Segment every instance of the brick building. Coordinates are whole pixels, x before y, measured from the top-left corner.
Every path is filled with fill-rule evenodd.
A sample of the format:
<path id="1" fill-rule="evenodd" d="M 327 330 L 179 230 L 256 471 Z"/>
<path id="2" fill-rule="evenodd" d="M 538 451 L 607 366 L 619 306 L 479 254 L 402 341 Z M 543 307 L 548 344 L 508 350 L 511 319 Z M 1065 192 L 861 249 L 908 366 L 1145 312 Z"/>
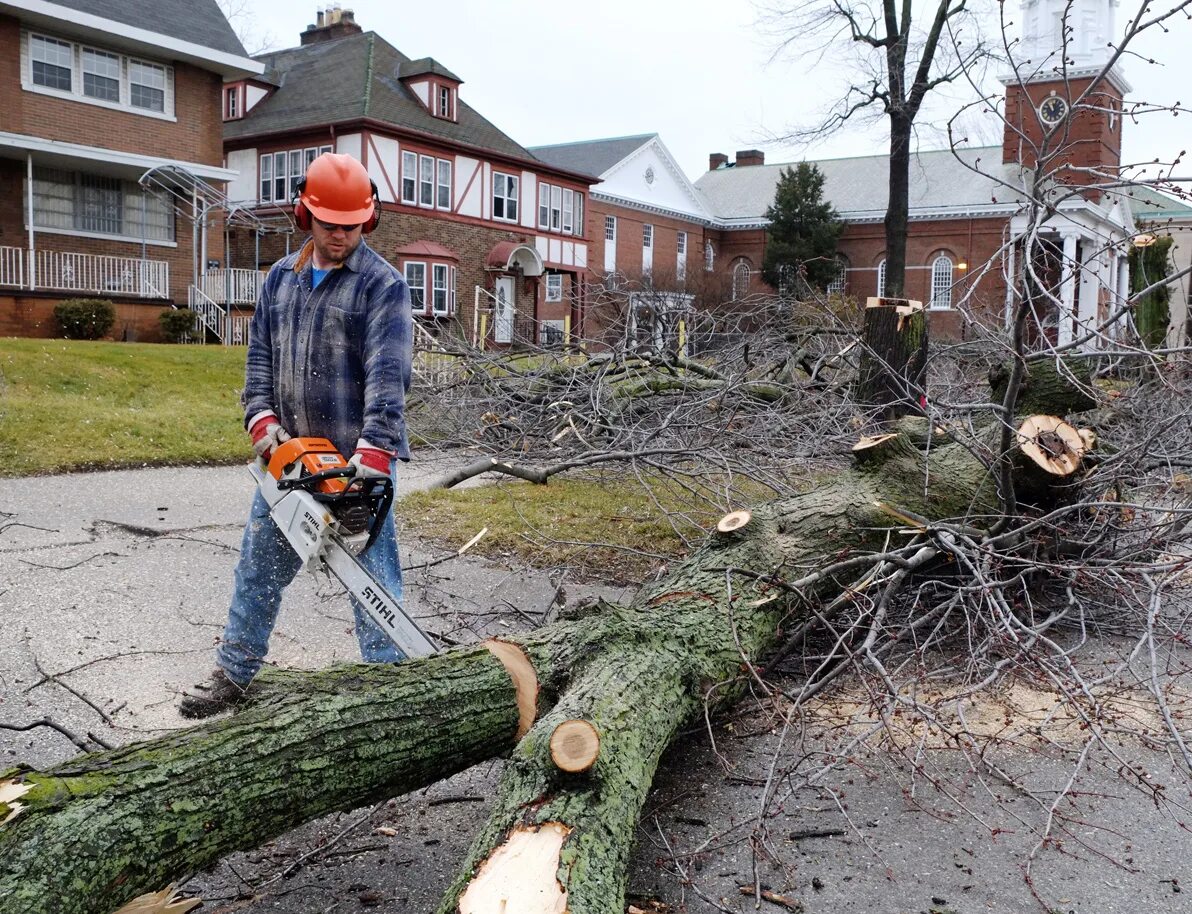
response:
<path id="1" fill-rule="evenodd" d="M 261 56 L 262 76 L 230 81 L 224 88 L 224 144 L 227 166 L 239 174 L 228 190 L 233 201 L 260 214 L 288 212 L 306 165 L 324 150 L 350 154 L 361 160 L 378 187 L 383 219 L 367 242 L 406 274 L 419 324 L 433 334 L 449 332 L 503 347 L 521 340 L 547 344 L 562 341 L 571 331 L 583 306 L 583 277 L 589 265 L 589 241 L 585 230 L 590 177 L 540 161 L 467 105 L 461 79 L 433 58 L 410 59 L 374 32 L 363 31 L 350 10 L 320 11 L 317 22 L 302 32 L 300 46 Z M 228 258 L 231 268 L 266 268 L 301 238 L 232 230 Z"/>
<path id="2" fill-rule="evenodd" d="M 118 306 L 114 335 L 151 340 L 158 333 L 157 315 L 163 306 L 187 300 L 187 287 L 201 268 L 202 234 L 178 214 L 170 195 L 144 192 L 138 181 L 153 168 L 216 185 L 235 176 L 223 166 L 219 108 L 223 81 L 261 72 L 261 66 L 248 57 L 214 0 L 159 0 L 151 4 L 126 0 L 5 0 L 0 3 L 0 245 L 0 335 L 53 335 L 52 308 L 61 298 L 81 296 L 109 298 Z M 209 240 L 208 256 L 222 257 L 222 240 L 216 231 Z"/>

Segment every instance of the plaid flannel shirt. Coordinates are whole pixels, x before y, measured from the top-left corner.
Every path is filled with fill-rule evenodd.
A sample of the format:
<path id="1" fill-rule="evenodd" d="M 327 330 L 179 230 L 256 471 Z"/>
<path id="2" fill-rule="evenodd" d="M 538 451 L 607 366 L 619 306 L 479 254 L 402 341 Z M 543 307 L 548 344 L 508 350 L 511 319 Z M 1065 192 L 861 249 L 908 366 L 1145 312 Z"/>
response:
<path id="1" fill-rule="evenodd" d="M 347 457 L 355 450 L 358 437 L 395 453 L 402 460 L 410 459 L 405 421 L 405 395 L 411 381 L 412 323 L 409 289 L 398 271 L 362 242 L 341 267 L 330 272 L 316 290 L 312 288 L 310 241 L 299 250 L 275 264 L 267 275 L 250 326 L 244 395 L 245 421 L 264 410 L 272 410 L 290 435 L 326 437 Z"/>

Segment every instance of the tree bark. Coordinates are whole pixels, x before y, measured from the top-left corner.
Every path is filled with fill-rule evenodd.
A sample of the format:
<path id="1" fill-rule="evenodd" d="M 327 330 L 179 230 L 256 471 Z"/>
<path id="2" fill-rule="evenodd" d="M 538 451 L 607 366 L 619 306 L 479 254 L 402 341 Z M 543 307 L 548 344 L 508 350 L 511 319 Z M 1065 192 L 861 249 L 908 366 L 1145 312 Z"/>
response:
<path id="1" fill-rule="evenodd" d="M 885 424 L 904 415 L 921 412 L 920 397 L 924 395 L 926 376 L 928 332 L 926 312 L 920 302 L 888 298 L 869 298 L 864 314 L 863 343 L 856 400 L 865 406 L 876 409 L 878 425 Z"/>
<path id="2" fill-rule="evenodd" d="M 423 786 L 487 758 L 513 751 L 490 818 L 479 834 L 439 910 L 472 914 L 503 911 L 602 914 L 621 910 L 633 831 L 661 754 L 679 729 L 711 700 L 729 700 L 743 684 L 742 663 L 762 656 L 784 624 L 797 625 L 817 600 L 841 592 L 863 569 L 822 573 L 836 559 L 881 552 L 907 538 L 908 518 L 956 519 L 979 527 L 998 507 L 992 474 L 965 447 L 947 442 L 920 449 L 933 436 L 922 419 L 903 419 L 898 434 L 867 459 L 810 492 L 734 515 L 664 580 L 643 588 L 630 605 L 598 604 L 582 617 L 565 619 L 522 636 L 392 666 L 346 666 L 318 673 L 266 673 L 251 703 L 232 717 L 134 746 L 83 756 L 44 772 L 16 768 L 0 774 L 0 914 L 109 914 L 121 904 L 330 811 L 354 808 Z M 594 762 L 584 774 L 562 771 L 551 756 L 552 735 L 567 721 L 586 721 L 599 739 Z"/>

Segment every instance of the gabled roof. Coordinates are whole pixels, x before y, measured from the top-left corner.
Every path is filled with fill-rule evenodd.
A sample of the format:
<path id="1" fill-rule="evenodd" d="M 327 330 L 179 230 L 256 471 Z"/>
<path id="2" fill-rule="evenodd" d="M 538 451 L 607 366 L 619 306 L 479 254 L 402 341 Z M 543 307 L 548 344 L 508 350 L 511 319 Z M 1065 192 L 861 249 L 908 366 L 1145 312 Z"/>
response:
<path id="1" fill-rule="evenodd" d="M 1172 219 L 1187 220 L 1192 219 L 1192 207 L 1176 198 L 1146 186 L 1137 185 L 1128 187 L 1116 192 L 1111 192 L 1111 195 L 1125 195 L 1131 211 L 1136 220 L 1148 221 Z"/>
<path id="2" fill-rule="evenodd" d="M 111 20 L 239 57 L 247 57 L 247 53 L 215 0 L 51 0 L 53 5 Z"/>
<path id="3" fill-rule="evenodd" d="M 541 161 L 562 169 L 599 177 L 641 147 L 657 137 L 657 133 L 532 147 L 531 152 Z"/>
<path id="4" fill-rule="evenodd" d="M 457 106 L 457 122 L 434 117 L 400 79 L 411 61 L 373 31 L 369 31 L 262 55 L 257 59 L 266 65 L 266 75 L 277 82 L 279 88 L 251 109 L 244 118 L 224 123 L 224 139 L 231 140 L 270 133 L 324 128 L 328 125 L 366 118 L 384 122 L 454 142 L 529 161 L 532 155 L 460 99 Z"/>
<path id="5" fill-rule="evenodd" d="M 1021 185 L 1021 169 L 1016 163 L 1002 164 L 1002 148 L 998 146 L 921 152 L 912 155 L 910 170 L 910 218 L 938 216 L 949 210 L 964 212 L 996 211 L 1016 204 L 1020 196 L 1011 189 Z M 813 162 L 824 175 L 824 196 L 846 221 L 883 220 L 888 202 L 889 157 L 884 155 L 822 160 Z M 717 168 L 706 173 L 695 182 L 718 221 L 764 221 L 766 210 L 774 200 L 777 183 L 783 170 L 798 163 Z"/>
<path id="6" fill-rule="evenodd" d="M 426 57 L 403 64 L 400 69 L 400 77 L 407 78 L 422 75 L 440 75 L 461 84 L 462 80 L 433 58 Z"/>

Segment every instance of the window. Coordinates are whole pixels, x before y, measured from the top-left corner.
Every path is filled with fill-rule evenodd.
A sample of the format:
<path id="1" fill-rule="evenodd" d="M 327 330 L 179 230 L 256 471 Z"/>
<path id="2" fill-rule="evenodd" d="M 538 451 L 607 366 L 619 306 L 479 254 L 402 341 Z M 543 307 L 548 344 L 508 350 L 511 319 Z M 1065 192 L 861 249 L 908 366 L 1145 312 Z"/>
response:
<path id="1" fill-rule="evenodd" d="M 647 249 L 652 248 L 653 240 L 653 226 L 649 224 L 643 224 L 643 248 Z"/>
<path id="2" fill-rule="evenodd" d="M 41 36 L 30 36 L 30 49 L 32 80 L 34 84 L 53 89 L 70 92 L 72 87 L 73 46 L 68 43 Z"/>
<path id="3" fill-rule="evenodd" d="M 260 156 L 260 200 L 264 202 L 272 199 L 272 164 L 273 160 L 272 155 L 267 155 Z"/>
<path id="4" fill-rule="evenodd" d="M 561 229 L 561 212 L 562 188 L 557 186 L 551 185 L 550 229 L 557 231 Z"/>
<path id="5" fill-rule="evenodd" d="M 883 258 L 880 262 L 877 269 L 877 285 L 876 289 L 877 297 L 881 298 L 885 296 L 886 280 L 886 260 Z"/>
<path id="6" fill-rule="evenodd" d="M 420 187 L 419 206 L 434 206 L 435 160 L 432 156 L 420 155 Z"/>
<path id="7" fill-rule="evenodd" d="M 416 201 L 417 167 L 417 156 L 414 152 L 402 151 L 401 202 L 413 205 Z"/>
<path id="8" fill-rule="evenodd" d="M 952 307 L 953 262 L 946 254 L 941 254 L 933 261 L 931 275 L 931 295 L 929 307 L 933 309 L 948 309 Z"/>
<path id="9" fill-rule="evenodd" d="M 519 180 L 517 176 L 494 172 L 493 177 L 493 204 L 492 215 L 495 220 L 516 222 L 518 217 L 518 194 Z"/>
<path id="10" fill-rule="evenodd" d="M 615 216 L 605 215 L 604 272 L 609 273 L 616 271 L 617 237 L 617 220 Z"/>
<path id="11" fill-rule="evenodd" d="M 704 252 L 704 261 L 705 271 L 712 271 L 714 267 L 714 259 L 715 255 L 713 243 L 709 241 L 705 241 Z"/>
<path id="12" fill-rule="evenodd" d="M 274 178 L 273 201 L 278 202 L 287 202 L 286 191 L 288 185 L 287 178 L 287 172 L 288 152 L 278 152 L 273 154 L 273 170 Z"/>
<path id="13" fill-rule="evenodd" d="M 450 210 L 452 205 L 452 161 L 440 159 L 437 162 L 437 197 L 436 204 L 438 208 Z"/>
<path id="14" fill-rule="evenodd" d="M 564 344 L 565 340 L 565 322 L 562 320 L 548 320 L 541 323 L 540 328 L 539 342 L 542 347 L 560 346 Z"/>
<path id="15" fill-rule="evenodd" d="M 304 150 L 304 160 L 305 168 L 308 169 L 313 161 L 321 154 L 318 149 L 312 147 Z"/>
<path id="16" fill-rule="evenodd" d="M 238 89 L 234 87 L 226 89 L 225 96 L 226 100 L 225 105 L 225 116 L 229 119 L 236 119 L 238 116 Z"/>
<path id="17" fill-rule="evenodd" d="M 545 300 L 548 302 L 559 302 L 563 300 L 563 278 L 562 274 L 556 273 L 546 274 L 546 289 Z"/>
<path id="18" fill-rule="evenodd" d="M 733 269 L 732 278 L 732 300 L 736 301 L 744 298 L 748 293 L 751 271 L 749 265 L 746 261 L 742 260 L 737 262 Z"/>
<path id="19" fill-rule="evenodd" d="M 449 313 L 453 314 L 456 313 L 456 291 L 457 269 L 451 266 L 450 271 L 449 304 Z"/>
<path id="20" fill-rule="evenodd" d="M 681 281 L 685 279 L 686 271 L 687 232 L 679 231 L 676 235 L 676 278 Z"/>
<path id="21" fill-rule="evenodd" d="M 583 206 L 584 198 L 582 192 L 575 192 L 574 207 L 574 235 L 581 236 L 585 235 L 584 224 L 584 210 Z"/>
<path id="22" fill-rule="evenodd" d="M 117 51 L 83 45 L 43 35 L 24 33 L 21 38 L 27 45 L 28 71 L 22 70 L 22 85 L 28 90 L 47 90 L 83 101 L 137 113 L 168 116 L 173 114 L 172 69 L 164 65 L 125 56 Z M 225 118 L 236 118 L 243 112 L 238 87 L 229 87 L 224 96 Z"/>
<path id="23" fill-rule="evenodd" d="M 550 193 L 550 185 L 540 182 L 538 186 L 538 227 L 545 230 L 549 229 Z"/>
<path id="24" fill-rule="evenodd" d="M 574 223 L 574 193 L 572 189 L 565 189 L 562 192 L 562 231 L 569 234 L 573 233 Z"/>
<path id="25" fill-rule="evenodd" d="M 406 262 L 405 267 L 405 273 L 406 281 L 410 291 L 412 313 L 425 313 L 426 279 L 426 263 Z"/>
<path id="26" fill-rule="evenodd" d="M 287 199 L 292 200 L 296 198 L 298 194 L 298 186 L 305 174 L 304 157 L 303 150 L 290 150 L 288 154 L 289 170 L 289 190 Z"/>
<path id="27" fill-rule="evenodd" d="M 117 55 L 89 48 L 82 48 L 83 93 L 89 97 L 119 103 L 120 99 L 120 79 L 121 61 Z"/>
<path id="28" fill-rule="evenodd" d="M 616 231 L 617 221 L 615 216 L 606 215 L 605 220 L 605 238 L 606 242 L 616 242 Z"/>
<path id="29" fill-rule="evenodd" d="M 846 292 L 847 284 L 848 260 L 842 255 L 837 255 L 835 259 L 837 271 L 831 281 L 827 284 L 826 291 L 829 294 L 843 295 Z"/>
<path id="30" fill-rule="evenodd" d="M 172 208 L 157 197 L 144 192 L 136 183 L 106 176 L 37 167 L 34 171 L 33 194 L 34 226 L 41 229 L 85 233 L 159 242 L 172 242 L 174 238 L 174 220 Z"/>
<path id="31" fill-rule="evenodd" d="M 649 275 L 652 271 L 653 243 L 653 226 L 649 224 L 644 224 L 642 230 L 643 235 L 642 246 L 642 271 L 643 275 Z"/>
<path id="32" fill-rule="evenodd" d="M 448 280 L 449 270 L 446 264 L 433 264 L 432 269 L 433 280 L 432 301 L 433 313 L 437 315 L 446 315 L 449 309 Z"/>
<path id="33" fill-rule="evenodd" d="M 166 72 L 164 67 L 157 65 L 134 60 L 129 62 L 130 104 L 134 107 L 164 113 L 166 90 Z M 236 117 L 236 103 L 239 89 L 232 89 L 229 117 Z"/>
<path id="34" fill-rule="evenodd" d="M 450 87 L 439 87 L 439 94 L 438 116 L 445 118 L 452 118 L 452 93 Z"/>

